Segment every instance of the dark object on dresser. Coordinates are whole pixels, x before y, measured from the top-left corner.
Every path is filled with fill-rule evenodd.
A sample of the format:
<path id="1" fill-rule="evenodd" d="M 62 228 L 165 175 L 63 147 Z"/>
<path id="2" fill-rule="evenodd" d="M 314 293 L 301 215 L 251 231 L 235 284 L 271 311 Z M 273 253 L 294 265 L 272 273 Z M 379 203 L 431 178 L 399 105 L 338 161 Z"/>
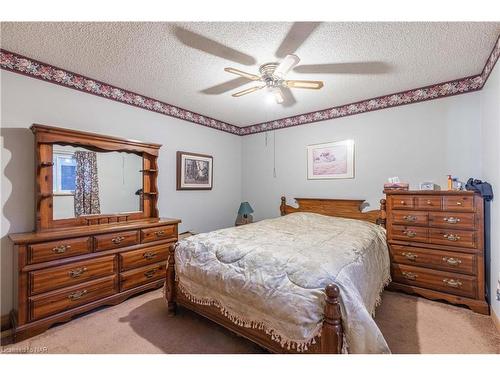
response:
<path id="1" fill-rule="evenodd" d="M 16 308 L 11 314 L 14 340 L 18 341 L 43 332 L 55 323 L 68 321 L 74 316 L 101 306 L 120 303 L 130 296 L 147 290 L 161 287 L 164 283 L 169 248 L 177 241 L 179 219 L 159 219 L 157 207 L 157 158 L 160 145 L 143 143 L 89 133 L 38 125 L 31 128 L 35 134 L 36 174 L 36 232 L 8 235 L 14 243 L 17 268 L 16 277 Z M 143 159 L 141 210 L 123 214 L 82 216 L 58 220 L 53 217 L 53 198 L 52 189 L 53 173 L 52 153 L 54 144 L 73 145 L 101 151 L 122 151 L 135 153 Z"/>
<path id="2" fill-rule="evenodd" d="M 477 179 L 469 178 L 469 179 L 466 184 L 466 190 L 471 191 L 477 192 L 482 196 L 485 201 L 491 201 L 493 198 L 493 192 L 491 184 L 482 181 Z"/>
<path id="3" fill-rule="evenodd" d="M 478 313 L 489 314 L 489 306 L 485 299 L 484 226 L 484 209 L 483 198 L 477 193 L 465 191 L 385 191 L 387 198 L 387 235 L 390 249 L 392 282 L 389 288 L 411 293 L 415 293 L 427 298 L 445 300 L 451 303 L 465 305 Z"/>

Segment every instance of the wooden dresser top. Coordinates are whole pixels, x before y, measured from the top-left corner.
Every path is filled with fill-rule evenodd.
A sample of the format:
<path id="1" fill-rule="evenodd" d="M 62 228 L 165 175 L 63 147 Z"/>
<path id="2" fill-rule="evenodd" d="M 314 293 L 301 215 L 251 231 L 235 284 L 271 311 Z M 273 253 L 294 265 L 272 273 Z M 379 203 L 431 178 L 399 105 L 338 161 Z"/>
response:
<path id="1" fill-rule="evenodd" d="M 47 230 L 36 232 L 30 232 L 11 234 L 8 237 L 16 244 L 20 244 L 41 242 L 50 240 L 74 237 L 91 235 L 143 228 L 154 227 L 161 225 L 177 224 L 181 222 L 181 219 L 169 218 L 150 218 L 152 219 L 139 220 L 120 223 L 104 224 L 93 225 L 59 229 Z"/>
<path id="2" fill-rule="evenodd" d="M 462 190 L 384 190 L 384 194 L 391 195 L 474 195 L 475 193 L 474 191 Z"/>

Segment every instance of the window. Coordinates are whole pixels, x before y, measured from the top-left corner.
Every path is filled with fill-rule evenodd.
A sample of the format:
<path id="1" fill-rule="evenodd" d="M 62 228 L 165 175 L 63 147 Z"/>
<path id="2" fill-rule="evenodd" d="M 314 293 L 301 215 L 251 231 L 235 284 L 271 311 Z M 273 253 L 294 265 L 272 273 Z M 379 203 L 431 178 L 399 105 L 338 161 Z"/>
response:
<path id="1" fill-rule="evenodd" d="M 75 189 L 76 161 L 73 154 L 69 153 L 55 152 L 53 156 L 53 161 L 54 165 L 53 172 L 54 170 L 53 181 L 53 190 L 54 194 L 73 194 Z"/>

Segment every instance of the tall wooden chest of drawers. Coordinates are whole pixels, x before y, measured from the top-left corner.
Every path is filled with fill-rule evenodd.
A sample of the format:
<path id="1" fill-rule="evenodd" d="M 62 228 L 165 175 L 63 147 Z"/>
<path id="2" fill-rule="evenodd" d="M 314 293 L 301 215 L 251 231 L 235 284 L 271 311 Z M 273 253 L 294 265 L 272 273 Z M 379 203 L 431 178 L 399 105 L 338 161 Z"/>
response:
<path id="1" fill-rule="evenodd" d="M 29 233 L 11 234 L 10 238 L 14 243 L 18 269 L 16 274 L 17 278 L 16 310 L 12 313 L 14 340 L 18 341 L 42 332 L 55 323 L 67 321 L 76 315 L 103 305 L 117 304 L 134 294 L 150 289 L 159 288 L 164 284 L 169 247 L 174 245 L 178 237 L 178 224 L 181 220 L 153 218 L 134 222 L 95 225 Z"/>
<path id="2" fill-rule="evenodd" d="M 391 258 L 391 268 L 392 282 L 389 288 L 410 293 L 415 293 L 427 298 L 445 300 L 451 303 L 465 305 L 478 313 L 489 314 L 489 307 L 485 299 L 484 252 L 484 204 L 481 196 L 470 191 L 385 191 L 387 198 L 387 234 Z"/>

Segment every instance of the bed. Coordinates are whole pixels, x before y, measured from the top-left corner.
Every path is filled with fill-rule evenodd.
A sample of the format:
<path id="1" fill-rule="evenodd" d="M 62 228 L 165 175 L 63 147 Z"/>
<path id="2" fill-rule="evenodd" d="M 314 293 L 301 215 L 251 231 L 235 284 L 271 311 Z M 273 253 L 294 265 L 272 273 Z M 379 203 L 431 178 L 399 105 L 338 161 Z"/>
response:
<path id="1" fill-rule="evenodd" d="M 390 353 L 389 346 L 372 318 L 384 287 L 390 280 L 389 256 L 385 236 L 385 200 L 381 200 L 381 209 L 362 212 L 363 200 L 296 198 L 298 207 L 287 205 L 285 197 L 281 197 L 281 217 L 264 220 L 248 225 L 224 229 L 189 237 L 170 247 L 165 288 L 165 297 L 170 315 L 175 315 L 177 306 L 180 305 L 201 315 L 252 341 L 274 353 Z"/>

